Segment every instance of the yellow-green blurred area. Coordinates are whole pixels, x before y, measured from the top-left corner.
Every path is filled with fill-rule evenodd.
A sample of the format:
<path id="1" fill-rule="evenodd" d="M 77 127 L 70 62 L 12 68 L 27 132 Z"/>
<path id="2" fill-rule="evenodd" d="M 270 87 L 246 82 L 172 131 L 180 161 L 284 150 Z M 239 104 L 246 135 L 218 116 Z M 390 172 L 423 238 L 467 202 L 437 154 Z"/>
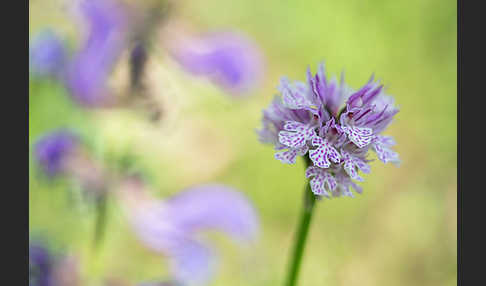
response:
<path id="1" fill-rule="evenodd" d="M 68 181 L 51 182 L 43 177 L 32 157 L 33 143 L 44 133 L 60 127 L 69 127 L 81 134 L 93 155 L 109 168 L 116 169 L 122 164 L 135 171 L 142 172 L 160 199 L 199 183 L 220 182 L 237 188 L 251 199 L 261 218 L 261 234 L 255 246 L 242 249 L 221 234 L 210 237 L 220 256 L 219 267 L 211 285 L 282 285 L 286 276 L 287 266 L 302 204 L 303 192 L 306 183 L 303 160 L 294 165 L 285 165 L 274 159 L 273 147 L 259 143 L 255 130 L 261 126 L 262 109 L 267 107 L 276 93 L 279 78 L 284 75 L 296 80 L 304 80 L 308 64 L 315 72 L 318 62 L 325 60 L 328 75 L 339 74 L 343 69 L 348 84 L 357 89 L 368 80 L 372 73 L 385 84 L 387 94 L 393 95 L 401 110 L 384 134 L 394 136 L 402 162 L 399 167 L 376 160 L 371 163 L 372 171 L 361 185 L 365 191 L 353 199 L 348 197 L 319 201 L 315 211 L 300 273 L 299 285 L 455 285 L 457 276 L 456 261 L 457 199 L 456 152 L 456 2 L 435 0 L 387 1 L 337 1 L 315 0 L 310 1 L 200 0 L 196 1 L 177 1 L 176 17 L 202 31 L 213 29 L 236 29 L 252 37 L 262 50 L 265 57 L 265 76 L 260 87 L 246 97 L 234 98 L 203 79 L 186 74 L 156 46 L 150 58 L 147 73 L 151 87 L 161 98 L 162 116 L 159 122 L 150 121 L 144 110 L 84 109 L 74 103 L 63 86 L 55 82 L 31 80 L 29 99 L 30 182 L 29 214 L 31 235 L 41 235 L 80 257 L 81 273 L 86 285 L 100 285 L 105 277 L 119 277 L 133 283 L 167 277 L 167 261 L 144 248 L 135 237 L 115 200 L 110 200 L 106 236 L 98 253 L 92 253 L 94 212 L 82 200 Z M 47 26 L 67 37 L 74 46 L 76 25 L 67 15 L 65 1 L 30 1 L 30 36 Z M 124 80 L 126 59 L 122 59 L 114 82 Z"/>

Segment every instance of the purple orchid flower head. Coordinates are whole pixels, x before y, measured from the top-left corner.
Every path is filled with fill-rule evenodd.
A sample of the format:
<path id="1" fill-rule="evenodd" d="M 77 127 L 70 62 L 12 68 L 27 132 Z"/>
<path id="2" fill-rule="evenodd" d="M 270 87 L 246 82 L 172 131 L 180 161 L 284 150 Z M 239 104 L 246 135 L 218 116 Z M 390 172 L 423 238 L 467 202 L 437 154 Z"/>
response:
<path id="1" fill-rule="evenodd" d="M 110 90 L 107 85 L 107 80 L 113 67 L 125 46 L 126 39 L 127 23 L 128 20 L 126 12 L 121 5 L 113 0 L 106 0 L 90 1 L 86 0 L 80 2 L 80 8 L 86 22 L 87 34 L 86 38 L 70 63 L 67 73 L 66 78 L 67 85 L 73 97 L 80 103 L 87 106 L 94 106 L 104 104 L 112 99 L 112 95 Z"/>
<path id="2" fill-rule="evenodd" d="M 258 131 L 259 138 L 262 143 L 273 144 L 276 150 L 275 159 L 287 164 L 295 164 L 297 156 L 305 156 L 311 164 L 306 171 L 306 177 L 311 178 L 310 184 L 313 194 L 320 196 L 354 196 L 350 189 L 354 188 L 359 194 L 363 190 L 352 180 L 363 181 L 362 177 L 357 174 L 360 169 L 363 173 L 370 173 L 367 156 L 369 150 L 375 151 L 379 159 L 385 163 L 390 162 L 398 164 L 400 161 L 397 153 L 390 148 L 396 144 L 392 138 L 381 134 L 391 122 L 398 109 L 394 104 L 392 97 L 385 95 L 382 85 L 373 81 L 373 77 L 362 87 L 356 91 L 347 86 L 342 75 L 339 84 L 335 77 L 329 80 L 325 74 L 324 65 L 322 62 L 314 76 L 308 68 L 306 82 L 295 81 L 291 82 L 287 77 L 282 78 L 278 87 L 280 93 L 263 113 L 263 128 Z"/>
<path id="3" fill-rule="evenodd" d="M 64 45 L 61 39 L 50 29 L 47 29 L 40 32 L 32 39 L 29 51 L 29 64 L 32 74 L 36 76 L 46 76 L 59 77 L 64 70 L 67 59 L 67 53 Z"/>
<path id="4" fill-rule="evenodd" d="M 151 249 L 168 257 L 171 263 L 171 268 L 175 281 L 170 283 L 180 283 L 184 285 L 199 285 L 207 283 L 213 275 L 216 257 L 213 249 L 207 246 L 197 235 L 201 232 L 212 230 L 220 231 L 240 242 L 254 241 L 258 233 L 258 219 L 255 211 L 250 203 L 242 194 L 227 186 L 215 184 L 203 185 L 185 190 L 166 200 L 156 200 L 148 196 L 139 183 L 130 183 L 118 192 L 122 196 L 124 204 L 127 208 L 134 230 L 141 242 Z"/>
<path id="5" fill-rule="evenodd" d="M 53 262 L 53 258 L 46 247 L 39 243 L 29 243 L 29 286 L 49 286 L 53 285 L 52 282 Z"/>
<path id="6" fill-rule="evenodd" d="M 46 174 L 52 177 L 64 171 L 65 165 L 65 160 L 69 154 L 75 150 L 79 143 L 79 138 L 70 131 L 64 129 L 60 129 L 46 134 L 35 143 L 35 158 Z"/>
<path id="7" fill-rule="evenodd" d="M 247 37 L 241 34 L 233 32 L 224 31 L 222 32 L 215 32 L 193 37 L 186 35 L 178 35 L 169 40 L 174 44 L 169 45 L 169 49 L 172 56 L 187 72 L 199 76 L 204 76 L 208 78 L 217 85 L 234 95 L 240 95 L 255 87 L 261 79 L 263 72 L 263 61 L 262 54 L 256 44 Z"/>

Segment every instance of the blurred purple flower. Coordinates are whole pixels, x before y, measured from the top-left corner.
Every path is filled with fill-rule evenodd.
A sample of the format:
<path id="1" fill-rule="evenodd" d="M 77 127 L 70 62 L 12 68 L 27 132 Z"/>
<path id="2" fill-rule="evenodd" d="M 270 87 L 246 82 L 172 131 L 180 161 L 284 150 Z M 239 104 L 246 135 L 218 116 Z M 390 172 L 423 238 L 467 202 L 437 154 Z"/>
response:
<path id="1" fill-rule="evenodd" d="M 35 145 L 35 157 L 39 164 L 48 175 L 51 176 L 55 175 L 63 171 L 63 161 L 66 157 L 78 144 L 78 138 L 72 133 L 66 130 L 61 130 L 57 131 L 51 132 L 39 139 Z"/>
<path id="2" fill-rule="evenodd" d="M 240 193 L 227 186 L 219 185 L 204 185 L 189 189 L 177 194 L 168 200 L 160 201 L 145 197 L 143 190 L 137 188 L 122 192 L 129 195 L 123 200 L 130 204 L 129 211 L 133 226 L 140 240 L 151 249 L 168 256 L 171 262 L 172 270 L 175 280 L 185 285 L 198 285 L 206 283 L 211 277 L 214 270 L 215 256 L 212 250 L 202 242 L 195 237 L 199 231 L 215 230 L 223 232 L 241 242 L 250 241 L 256 238 L 258 231 L 258 219 L 255 211 L 248 200 Z"/>
<path id="3" fill-rule="evenodd" d="M 52 285 L 52 273 L 53 263 L 52 258 L 47 249 L 43 246 L 37 243 L 29 243 L 29 286 L 48 286 Z"/>
<path id="4" fill-rule="evenodd" d="M 309 68 L 307 72 L 307 82 L 292 82 L 284 76 L 278 88 L 282 96 L 277 96 L 268 108 L 263 111 L 263 128 L 258 131 L 261 142 L 274 145 L 277 152 L 274 157 L 283 163 L 294 164 L 297 156 L 304 156 L 308 153 L 311 164 L 306 171 L 306 177 L 311 178 L 310 185 L 314 194 L 321 196 L 352 196 L 351 187 L 360 193 L 362 189 L 351 180 L 364 181 L 358 174 L 358 169 L 365 173 L 370 173 L 367 156 L 369 148 L 375 151 L 381 161 L 399 163 L 398 154 L 390 149 L 395 144 L 392 138 L 380 134 L 391 122 L 398 110 L 394 105 L 393 98 L 384 94 L 382 85 L 373 81 L 373 77 L 362 87 L 357 92 L 346 86 L 342 75 L 339 85 L 335 77 L 329 80 L 325 77 L 324 64 L 320 64 L 317 74 L 312 75 Z"/>
<path id="5" fill-rule="evenodd" d="M 150 282 L 140 283 L 136 285 L 138 286 L 183 286 L 175 282 L 167 281 L 163 281 L 165 282 Z"/>
<path id="6" fill-rule="evenodd" d="M 29 52 L 30 68 L 33 74 L 37 76 L 50 76 L 57 77 L 61 75 L 64 70 L 67 58 L 66 50 L 63 43 L 55 33 L 49 29 L 46 29 L 37 34 L 31 41 L 30 49 Z"/>
<path id="7" fill-rule="evenodd" d="M 29 242 L 29 286 L 78 286 L 80 283 L 77 259 L 73 256 L 63 256 L 54 255 L 44 244 L 37 242 Z"/>
<path id="8" fill-rule="evenodd" d="M 99 105 L 110 99 L 111 94 L 106 82 L 109 75 L 124 46 L 125 40 L 126 18 L 125 12 L 119 4 L 110 0 L 101 0 L 97 1 L 85 1 L 81 2 L 81 11 L 87 23 L 88 34 L 87 38 L 80 49 L 71 61 L 67 75 L 67 84 L 74 98 L 80 103 L 88 106 Z"/>
<path id="9" fill-rule="evenodd" d="M 171 47 L 171 53 L 175 60 L 180 63 L 185 70 L 195 75 L 203 75 L 211 79 L 214 83 L 236 95 L 249 90 L 255 86 L 262 76 L 263 68 L 262 57 L 261 53 L 255 44 L 248 38 L 238 34 L 229 32 L 220 32 L 198 37 L 199 38 L 182 37 L 181 41 Z"/>

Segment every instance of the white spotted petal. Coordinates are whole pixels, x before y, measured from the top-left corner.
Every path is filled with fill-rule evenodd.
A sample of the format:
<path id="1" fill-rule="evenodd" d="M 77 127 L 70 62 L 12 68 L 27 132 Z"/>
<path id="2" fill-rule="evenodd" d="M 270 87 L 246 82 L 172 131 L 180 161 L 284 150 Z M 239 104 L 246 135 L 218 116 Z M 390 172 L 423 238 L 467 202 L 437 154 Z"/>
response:
<path id="1" fill-rule="evenodd" d="M 353 142 L 357 147 L 362 148 L 370 144 L 373 138 L 373 133 L 371 128 L 364 127 L 346 126 L 341 126 L 341 128 L 346 134 L 352 143 Z"/>
<path id="2" fill-rule="evenodd" d="M 329 168 L 332 160 L 335 163 L 339 163 L 341 156 L 337 150 L 325 139 L 315 136 L 311 142 L 313 146 L 317 146 L 319 147 L 313 150 L 309 150 L 309 158 L 313 161 L 316 166 L 323 168 Z"/>
<path id="3" fill-rule="evenodd" d="M 377 153 L 379 160 L 380 160 L 385 163 L 391 162 L 396 164 L 400 164 L 400 160 L 398 155 L 399 154 L 389 148 L 395 144 L 394 140 L 391 137 L 378 135 L 373 140 L 372 149 Z"/>
<path id="4" fill-rule="evenodd" d="M 283 102 L 285 106 L 291 109 L 306 109 L 313 105 L 310 101 L 307 96 L 308 91 L 307 86 L 303 83 L 297 82 L 293 87 L 287 77 L 282 77 L 278 89 L 282 94 Z"/>
<path id="5" fill-rule="evenodd" d="M 310 166 L 306 171 L 306 178 L 314 177 L 310 181 L 311 191 L 316 195 L 329 197 L 332 192 L 336 189 L 337 185 L 336 179 L 330 173 L 323 169 L 316 167 Z"/>
<path id="6" fill-rule="evenodd" d="M 292 149 L 281 151 L 275 153 L 275 158 L 283 163 L 288 164 L 295 164 L 296 162 L 296 157 L 298 156 L 302 156 L 306 154 L 308 150 L 308 146 L 303 146 L 303 147 L 296 149 Z"/>
<path id="7" fill-rule="evenodd" d="M 342 150 L 341 152 L 343 157 L 344 165 L 344 169 L 347 174 L 353 179 L 360 181 L 363 181 L 363 178 L 358 175 L 356 168 L 357 168 L 364 172 L 364 173 L 368 173 L 370 172 L 370 168 L 368 164 L 361 159 L 357 157 L 352 156 L 351 154 L 347 152 Z"/>
<path id="8" fill-rule="evenodd" d="M 278 135 L 279 135 L 279 142 L 284 145 L 293 148 L 300 148 L 305 146 L 307 141 L 308 140 L 312 139 L 315 135 L 314 127 L 309 125 L 293 121 L 286 121 L 284 126 L 284 130 L 280 131 Z"/>

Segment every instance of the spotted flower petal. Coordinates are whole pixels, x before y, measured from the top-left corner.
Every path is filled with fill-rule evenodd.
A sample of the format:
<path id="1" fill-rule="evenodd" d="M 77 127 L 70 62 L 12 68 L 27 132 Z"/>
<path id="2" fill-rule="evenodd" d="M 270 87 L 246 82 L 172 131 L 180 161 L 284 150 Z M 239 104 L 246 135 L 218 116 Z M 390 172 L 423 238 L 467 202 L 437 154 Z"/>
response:
<path id="1" fill-rule="evenodd" d="M 329 197 L 332 192 L 336 189 L 337 183 L 334 177 L 330 173 L 323 169 L 315 167 L 309 167 L 306 171 L 306 178 L 314 177 L 310 181 L 310 185 L 313 193 L 320 196 L 324 196 Z"/>
<path id="2" fill-rule="evenodd" d="M 278 89 L 281 92 L 283 100 L 285 106 L 291 109 L 304 109 L 312 107 L 312 103 L 309 99 L 307 94 L 308 92 L 307 87 L 302 82 L 297 82 L 293 87 L 287 77 L 282 77 Z"/>
<path id="3" fill-rule="evenodd" d="M 275 155 L 275 158 L 280 161 L 286 164 L 295 164 L 296 162 L 296 157 L 298 156 L 302 156 L 306 154 L 309 148 L 307 146 L 303 146 L 303 147 L 295 149 L 290 148 L 292 149 L 277 152 Z"/>
<path id="4" fill-rule="evenodd" d="M 400 160 L 398 154 L 389 148 L 394 145 L 395 145 L 395 143 L 392 137 L 388 136 L 384 136 L 378 135 L 373 140 L 372 149 L 377 153 L 379 160 L 380 160 L 385 163 L 391 162 L 395 164 L 400 164 Z"/>
<path id="5" fill-rule="evenodd" d="M 366 146 L 371 143 L 372 138 L 372 129 L 370 128 L 365 127 L 345 126 L 341 126 L 341 128 L 347 135 L 350 141 L 360 148 L 362 148 Z"/>
<path id="6" fill-rule="evenodd" d="M 279 142 L 284 145 L 294 148 L 299 148 L 304 146 L 308 140 L 312 139 L 315 135 L 314 127 L 294 121 L 287 121 L 284 126 L 284 130 L 279 132 Z"/>
<path id="7" fill-rule="evenodd" d="M 344 172 L 338 172 L 336 175 L 336 179 L 338 183 L 338 187 L 334 193 L 332 194 L 335 196 L 347 196 L 353 198 L 354 196 L 353 192 L 351 190 L 352 187 L 357 193 L 361 194 L 362 192 L 362 188 L 352 181 L 350 177 Z"/>
<path id="8" fill-rule="evenodd" d="M 353 156 L 349 153 L 345 151 L 341 151 L 341 153 L 343 157 L 344 165 L 344 169 L 349 176 L 353 179 L 360 181 L 363 181 L 363 178 L 358 175 L 356 168 L 357 168 L 364 172 L 364 173 L 368 173 L 370 172 L 370 168 L 368 164 L 363 160 L 357 157 Z"/>
<path id="9" fill-rule="evenodd" d="M 313 150 L 309 150 L 309 156 L 316 166 L 323 168 L 329 168 L 332 160 L 335 163 L 339 163 L 341 156 L 337 150 L 331 145 L 327 139 L 323 139 L 317 136 L 312 139 L 312 145 L 319 147 Z"/>

